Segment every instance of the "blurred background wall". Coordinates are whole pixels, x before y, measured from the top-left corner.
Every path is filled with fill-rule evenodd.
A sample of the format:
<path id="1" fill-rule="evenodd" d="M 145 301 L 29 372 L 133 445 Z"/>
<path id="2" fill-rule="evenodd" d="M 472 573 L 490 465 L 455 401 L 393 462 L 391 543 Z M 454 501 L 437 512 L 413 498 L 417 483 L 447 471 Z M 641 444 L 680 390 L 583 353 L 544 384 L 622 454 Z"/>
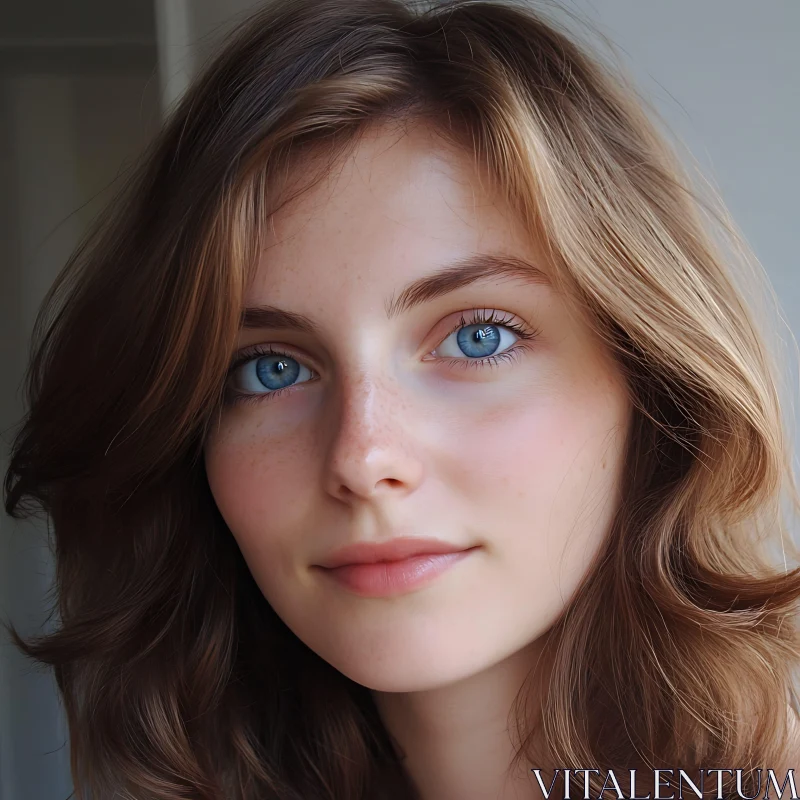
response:
<path id="1" fill-rule="evenodd" d="M 19 390 L 35 313 L 46 291 L 87 224 L 107 199 L 113 179 L 133 160 L 226 32 L 259 3 L 248 0 L 30 0 L 23 2 L 0 3 L 0 370 L 0 463 L 5 471 L 11 434 L 24 409 Z M 800 231 L 797 195 L 800 178 L 798 86 L 800 82 L 800 4 L 795 0 L 671 0 L 667 3 L 636 0 L 562 0 L 565 7 L 585 18 L 616 43 L 635 79 L 711 178 L 772 279 L 793 334 L 800 335 Z M 0 799 L 5 800 L 65 800 L 72 790 L 65 728 L 52 676 L 28 665 L 7 641 L 0 642 Z M 43 521 L 18 523 L 0 514 L 0 616 L 11 619 L 24 636 L 42 629 L 53 571 Z"/>
<path id="2" fill-rule="evenodd" d="M 24 412 L 19 387 L 28 351 L 28 342 L 36 311 L 49 285 L 75 245 L 83 229 L 108 197 L 108 187 L 157 129 L 160 119 L 155 16 L 152 3 L 135 0 L 77 0 L 67 3 L 56 0 L 32 0 L 28 2 L 3 2 L 0 14 L 0 371 L 0 420 L 3 472 L 6 468 L 10 429 Z M 52 676 L 31 667 L 4 638 L 0 643 L 0 796 L 4 800 L 64 800 L 71 792 L 65 731 Z M 52 577 L 52 563 L 45 542 L 45 526 L 41 521 L 18 523 L 2 514 L 0 518 L 0 614 L 11 618 L 22 634 L 29 635 L 40 629 L 45 612 L 45 595 Z"/>

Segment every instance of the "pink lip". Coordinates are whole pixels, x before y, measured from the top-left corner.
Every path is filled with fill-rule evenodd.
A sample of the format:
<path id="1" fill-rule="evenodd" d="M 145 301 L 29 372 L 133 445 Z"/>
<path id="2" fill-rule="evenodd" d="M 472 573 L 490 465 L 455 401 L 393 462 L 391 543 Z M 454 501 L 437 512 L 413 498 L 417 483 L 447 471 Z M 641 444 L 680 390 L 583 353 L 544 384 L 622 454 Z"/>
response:
<path id="1" fill-rule="evenodd" d="M 357 594 L 367 597 L 378 597 L 399 594 L 420 587 L 445 571 L 477 548 L 460 548 L 437 539 L 424 539 L 417 537 L 405 537 L 382 543 L 360 543 L 343 548 L 318 567 L 327 575 Z"/>

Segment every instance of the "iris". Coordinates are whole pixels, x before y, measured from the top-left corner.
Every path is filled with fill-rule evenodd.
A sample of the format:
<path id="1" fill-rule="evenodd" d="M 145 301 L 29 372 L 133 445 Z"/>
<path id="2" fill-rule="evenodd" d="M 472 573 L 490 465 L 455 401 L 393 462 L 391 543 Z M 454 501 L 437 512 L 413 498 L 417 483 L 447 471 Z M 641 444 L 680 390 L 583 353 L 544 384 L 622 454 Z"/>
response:
<path id="1" fill-rule="evenodd" d="M 255 366 L 256 375 L 266 388 L 273 389 L 279 389 L 289 385 L 295 381 L 299 373 L 299 364 L 294 359 L 278 355 L 273 355 L 259 358 Z"/>
<path id="2" fill-rule="evenodd" d="M 465 354 L 479 358 L 492 354 L 498 347 L 500 340 L 500 335 L 495 325 L 469 325 L 459 330 L 456 338 L 459 346 Z M 474 346 L 479 352 L 469 352 Z"/>

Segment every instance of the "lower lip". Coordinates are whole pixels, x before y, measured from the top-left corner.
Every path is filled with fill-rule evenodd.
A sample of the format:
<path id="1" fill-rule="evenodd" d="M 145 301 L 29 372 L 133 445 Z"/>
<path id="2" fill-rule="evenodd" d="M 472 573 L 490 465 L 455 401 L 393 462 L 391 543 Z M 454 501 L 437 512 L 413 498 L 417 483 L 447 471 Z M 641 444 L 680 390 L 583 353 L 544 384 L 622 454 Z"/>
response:
<path id="1" fill-rule="evenodd" d="M 463 551 L 440 554 L 424 554 L 397 561 L 385 562 L 352 564 L 334 568 L 322 568 L 325 573 L 348 589 L 359 595 L 366 597 L 382 597 L 405 593 L 424 586 L 458 562 L 467 557 L 475 548 Z"/>

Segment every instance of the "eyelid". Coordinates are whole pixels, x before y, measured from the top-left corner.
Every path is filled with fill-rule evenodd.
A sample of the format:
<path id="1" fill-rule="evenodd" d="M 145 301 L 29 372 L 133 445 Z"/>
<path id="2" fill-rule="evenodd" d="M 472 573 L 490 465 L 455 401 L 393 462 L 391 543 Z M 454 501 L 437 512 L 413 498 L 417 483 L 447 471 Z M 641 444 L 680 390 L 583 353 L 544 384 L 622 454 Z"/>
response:
<path id="1" fill-rule="evenodd" d="M 467 311 L 455 312 L 460 314 L 459 320 L 449 328 L 445 334 L 438 338 L 434 347 L 425 351 L 427 355 L 436 349 L 452 334 L 463 327 L 475 324 L 489 324 L 506 327 L 513 331 L 521 339 L 534 339 L 540 334 L 539 328 L 533 328 L 509 312 L 502 312 L 492 309 L 475 307 Z M 295 354 L 291 346 L 281 342 L 271 342 L 267 344 L 254 344 L 241 349 L 233 357 L 227 371 L 228 376 L 240 366 L 255 357 L 272 354 L 290 356 L 305 364 L 305 357 L 302 358 Z M 471 315 L 469 319 L 465 319 L 465 313 Z"/>
<path id="2" fill-rule="evenodd" d="M 295 354 L 292 347 L 281 342 L 270 342 L 266 344 L 256 344 L 250 345 L 236 352 L 233 357 L 227 370 L 226 377 L 230 377 L 235 370 L 239 367 L 255 358 L 270 355 L 287 355 L 301 363 L 305 363 L 305 357 L 301 357 Z"/>

